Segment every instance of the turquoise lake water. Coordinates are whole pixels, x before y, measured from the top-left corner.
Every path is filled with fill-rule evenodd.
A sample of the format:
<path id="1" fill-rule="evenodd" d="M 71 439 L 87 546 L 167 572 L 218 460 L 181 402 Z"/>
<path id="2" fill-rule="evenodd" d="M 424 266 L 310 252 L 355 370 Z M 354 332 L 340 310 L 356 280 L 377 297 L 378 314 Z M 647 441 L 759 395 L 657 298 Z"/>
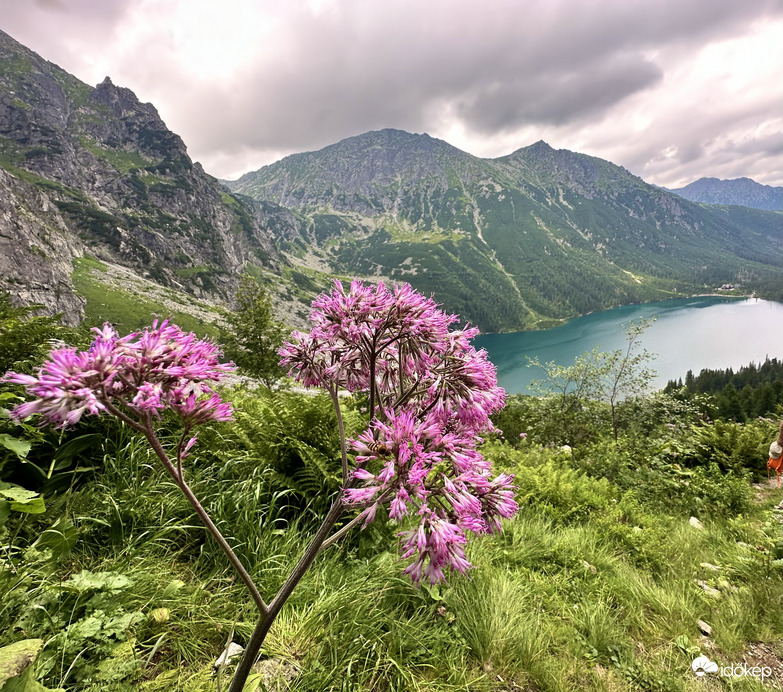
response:
<path id="1" fill-rule="evenodd" d="M 498 382 L 510 393 L 531 393 L 526 389 L 532 380 L 544 378 L 544 370 L 528 366 L 526 357 L 536 357 L 542 362 L 554 361 L 561 365 L 571 365 L 576 356 L 597 347 L 602 351 L 611 351 L 625 347 L 623 325 L 633 319 L 658 317 L 656 321 L 641 337 L 642 347 L 656 355 L 651 364 L 658 373 L 652 389 L 663 388 L 669 380 L 683 378 L 690 368 L 696 375 L 703 368 L 715 369 L 738 368 L 751 362 L 762 363 L 767 357 L 783 359 L 783 303 L 754 299 L 737 299 L 718 297 L 700 297 L 621 307 L 573 319 L 565 325 L 547 330 L 479 336 L 473 343 L 478 348 L 485 348 L 498 371 Z"/>

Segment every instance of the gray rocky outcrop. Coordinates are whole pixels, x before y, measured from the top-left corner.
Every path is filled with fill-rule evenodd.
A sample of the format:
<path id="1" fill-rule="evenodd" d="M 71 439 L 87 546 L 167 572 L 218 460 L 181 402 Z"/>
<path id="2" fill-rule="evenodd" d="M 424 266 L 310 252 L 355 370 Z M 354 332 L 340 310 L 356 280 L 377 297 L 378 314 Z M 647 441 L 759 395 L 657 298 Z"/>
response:
<path id="1" fill-rule="evenodd" d="M 85 300 L 75 295 L 71 278 L 72 260 L 83 255 L 83 246 L 80 240 L 70 233 L 57 208 L 45 193 L 0 169 L 0 288 L 8 291 L 17 304 L 43 304 L 53 312 L 63 313 L 63 322 L 70 325 L 79 324 Z"/>
<path id="2" fill-rule="evenodd" d="M 282 237 L 296 236 L 296 220 L 291 213 L 272 204 L 263 205 L 231 194 L 189 157 L 183 140 L 167 128 L 153 105 L 140 102 L 131 90 L 114 85 L 108 77 L 94 89 L 0 32 L 0 289 L 8 290 L 20 302 L 42 302 L 51 312 L 62 311 L 69 324 L 78 321 L 83 301 L 75 295 L 70 277 L 72 260 L 88 252 L 105 261 L 131 268 L 139 275 L 197 297 L 231 302 L 241 273 L 250 264 L 275 271 L 284 262 L 275 245 L 275 232 Z"/>

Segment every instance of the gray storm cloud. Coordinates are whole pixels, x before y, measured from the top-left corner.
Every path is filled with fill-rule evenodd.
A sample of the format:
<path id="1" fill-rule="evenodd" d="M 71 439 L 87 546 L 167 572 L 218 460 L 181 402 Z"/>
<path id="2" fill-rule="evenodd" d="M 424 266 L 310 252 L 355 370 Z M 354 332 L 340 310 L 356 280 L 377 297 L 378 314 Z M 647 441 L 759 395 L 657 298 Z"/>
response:
<path id="1" fill-rule="evenodd" d="M 0 0 L 3 28 L 20 41 L 84 79 L 83 72 L 106 74 L 156 105 L 169 126 L 184 138 L 192 154 L 217 175 L 240 172 L 243 166 L 259 167 L 270 156 L 316 148 L 368 130 L 393 127 L 440 136 L 457 130 L 484 155 L 499 155 L 538 140 L 536 130 L 562 141 L 584 143 L 590 150 L 647 176 L 680 176 L 694 164 L 709 175 L 709 157 L 721 150 L 714 142 L 734 127 L 753 128 L 745 113 L 737 114 L 734 104 L 719 104 L 702 113 L 686 113 L 669 91 L 678 87 L 669 74 L 687 64 L 704 46 L 742 36 L 757 26 L 783 18 L 782 0 L 575 0 L 547 1 L 491 0 L 481 4 L 464 0 L 369 2 L 358 0 L 244 4 L 228 1 L 214 12 L 236 13 L 237 30 L 259 33 L 250 57 L 215 77 L 205 78 L 195 66 L 179 60 L 173 29 L 154 13 L 156 4 L 145 0 L 40 0 L 33 4 Z M 624 146 L 609 142 L 607 136 L 630 123 L 632 107 L 655 118 L 642 136 Z M 746 105 L 758 122 L 775 119 L 768 100 L 748 96 Z M 756 135 L 756 173 L 775 132 Z M 149 13 L 149 25 L 131 41 L 127 32 Z M 112 46 L 120 36 L 129 44 L 122 52 Z M 655 99 L 654 108 L 639 107 L 643 98 Z M 770 85 L 769 93 L 780 101 L 780 86 Z M 704 83 L 704 103 L 715 84 Z M 207 42 L 204 49 L 221 51 Z"/>

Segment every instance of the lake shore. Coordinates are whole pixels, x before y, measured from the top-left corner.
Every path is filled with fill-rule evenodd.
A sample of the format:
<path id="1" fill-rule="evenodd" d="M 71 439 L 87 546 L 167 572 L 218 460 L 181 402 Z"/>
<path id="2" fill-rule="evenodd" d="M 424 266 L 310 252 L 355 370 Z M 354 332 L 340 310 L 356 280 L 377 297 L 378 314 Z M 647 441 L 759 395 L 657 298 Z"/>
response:
<path id="1" fill-rule="evenodd" d="M 564 326 L 573 320 L 604 312 L 611 310 L 655 304 L 669 301 L 686 300 L 696 298 L 708 298 L 713 297 L 731 299 L 759 299 L 777 302 L 772 299 L 759 296 L 754 292 L 747 294 L 728 293 L 724 292 L 718 293 L 695 293 L 687 296 L 679 295 L 674 295 L 667 299 L 619 305 L 608 307 L 604 310 L 592 311 L 566 318 L 558 318 L 542 319 L 529 329 L 515 331 L 481 332 L 482 335 L 494 335 L 529 332 L 537 332 Z"/>
<path id="2" fill-rule="evenodd" d="M 752 362 L 761 363 L 768 357 L 783 358 L 783 343 L 769 324 L 783 324 L 783 303 L 763 299 L 738 296 L 713 295 L 709 296 L 696 296 L 616 308 L 572 319 L 565 324 L 551 329 L 478 336 L 474 343 L 477 348 L 485 348 L 497 368 L 499 383 L 511 393 L 525 393 L 530 380 L 543 377 L 543 371 L 529 368 L 526 357 L 536 358 L 541 362 L 553 361 L 560 365 L 571 365 L 576 357 L 595 348 L 605 352 L 625 347 L 623 324 L 640 318 L 656 320 L 641 337 L 642 346 L 657 356 L 651 366 L 659 372 L 653 388 L 663 388 L 669 380 L 684 377 L 688 370 L 737 368 Z"/>

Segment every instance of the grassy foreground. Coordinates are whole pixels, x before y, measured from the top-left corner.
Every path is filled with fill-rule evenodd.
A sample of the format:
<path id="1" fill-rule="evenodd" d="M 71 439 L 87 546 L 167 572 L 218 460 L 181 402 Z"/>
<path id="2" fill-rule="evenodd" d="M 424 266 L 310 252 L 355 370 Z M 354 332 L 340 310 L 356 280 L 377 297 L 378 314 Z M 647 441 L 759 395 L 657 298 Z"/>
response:
<path id="1" fill-rule="evenodd" d="M 516 473 L 520 511 L 500 535 L 475 540 L 469 547 L 471 574 L 439 587 L 414 588 L 401 574 L 392 526 L 373 526 L 325 552 L 302 582 L 273 627 L 248 690 L 323 690 L 512 691 L 626 690 L 677 691 L 780 689 L 783 684 L 783 562 L 781 552 L 781 514 L 772 508 L 783 496 L 773 484 L 751 484 L 748 470 L 726 458 L 721 446 L 731 432 L 755 454 L 774 437 L 774 421 L 697 427 L 671 418 L 648 429 L 642 449 L 626 433 L 616 445 L 600 433 L 578 450 L 544 446 L 534 433 L 517 443 L 489 441 L 483 451 L 499 468 Z M 0 533 L 0 647 L 32 637 L 43 640 L 36 676 L 48 688 L 85 691 L 201 692 L 224 689 L 231 668 L 216 676 L 212 663 L 229 641 L 243 642 L 255 624 L 252 604 L 174 486 L 166 481 L 143 442 L 113 422 L 91 420 L 60 445 L 92 435 L 80 456 L 84 474 L 73 473 L 48 495 L 45 514 L 13 514 Z M 328 401 L 322 398 L 237 390 L 231 395 L 240 413 L 235 423 L 216 426 L 204 436 L 190 472 L 191 484 L 253 574 L 263 593 L 274 592 L 304 548 L 317 517 L 337 489 L 336 436 Z M 771 668 L 763 684 L 758 677 L 694 676 L 690 663 L 701 654 L 722 666 L 744 663 Z M 45 455 L 47 440 L 38 440 L 30 456 Z M 699 620 L 711 626 L 710 637 L 700 632 Z"/>

